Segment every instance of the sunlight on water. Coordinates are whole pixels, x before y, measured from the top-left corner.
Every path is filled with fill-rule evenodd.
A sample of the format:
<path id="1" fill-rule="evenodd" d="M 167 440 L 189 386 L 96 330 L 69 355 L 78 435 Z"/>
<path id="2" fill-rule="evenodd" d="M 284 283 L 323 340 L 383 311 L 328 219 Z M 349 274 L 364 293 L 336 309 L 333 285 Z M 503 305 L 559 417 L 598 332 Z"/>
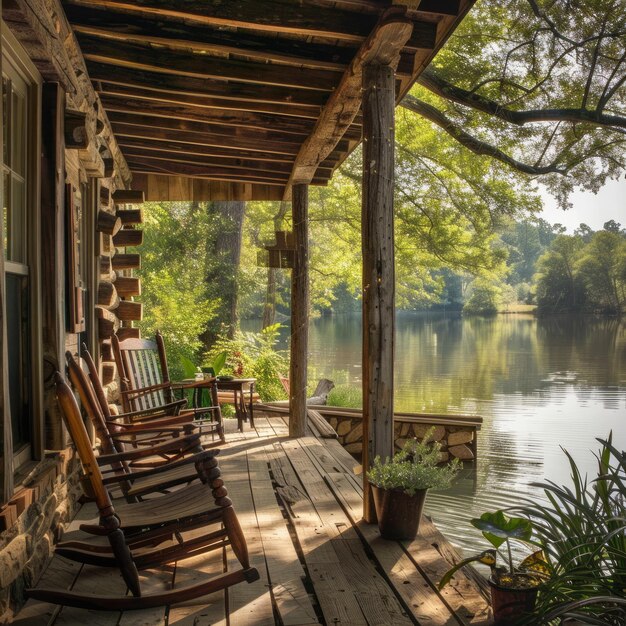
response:
<path id="1" fill-rule="evenodd" d="M 560 445 L 569 450 L 583 471 L 595 471 L 593 452 L 600 447 L 594 438 L 607 436 L 612 429 L 616 445 L 626 448 L 626 326 L 615 319 L 561 317 L 539 320 L 529 316 L 503 316 L 493 319 L 466 319 L 436 315 L 398 315 L 396 359 L 396 410 L 479 414 L 485 419 L 478 440 L 478 463 L 466 471 L 449 492 L 429 495 L 426 509 L 446 536 L 458 546 L 472 551 L 485 546 L 468 521 L 486 511 L 516 505 L 525 497 L 536 499 L 543 494 L 530 483 L 549 479 L 561 484 L 569 481 L 569 465 Z M 358 317 L 339 316 L 317 320 L 312 325 L 310 341 L 310 380 L 326 375 L 338 384 L 361 385 L 361 329 Z"/>

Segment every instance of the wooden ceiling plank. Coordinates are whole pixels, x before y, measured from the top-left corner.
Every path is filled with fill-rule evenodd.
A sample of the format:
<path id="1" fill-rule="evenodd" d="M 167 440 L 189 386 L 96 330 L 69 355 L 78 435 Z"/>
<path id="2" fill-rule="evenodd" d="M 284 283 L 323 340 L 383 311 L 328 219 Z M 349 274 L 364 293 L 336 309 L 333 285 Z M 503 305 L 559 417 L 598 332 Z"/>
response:
<path id="1" fill-rule="evenodd" d="M 330 97 L 319 118 L 313 131 L 299 150 L 287 188 L 285 200 L 289 197 L 291 185 L 298 183 L 308 183 L 313 179 L 316 169 L 336 147 L 361 107 L 362 69 L 365 64 L 375 62 L 388 64 L 393 66 L 397 65 L 402 48 L 411 35 L 413 23 L 407 18 L 403 7 L 395 7 L 386 11 L 368 38 L 361 47 L 337 88 Z"/>
<path id="2" fill-rule="evenodd" d="M 215 56 L 151 48 L 143 45 L 117 42 L 110 42 L 88 35 L 76 34 L 86 60 L 122 67 L 203 79 L 208 78 L 274 86 L 325 91 L 332 91 L 338 80 L 337 72 L 332 71 L 226 59 Z"/>
<path id="3" fill-rule="evenodd" d="M 215 109 L 221 111 L 239 111 L 253 113 L 261 113 L 314 120 L 319 116 L 320 107 L 260 102 L 252 102 L 222 99 L 205 96 L 199 96 L 194 93 L 187 92 L 130 86 L 116 83 L 114 78 L 112 82 L 95 81 L 96 89 L 101 96 L 111 96 L 121 98 L 129 98 L 163 103 L 173 105 L 186 104 L 207 109 Z"/>
<path id="4" fill-rule="evenodd" d="M 120 136 L 119 144 L 122 150 L 126 148 L 140 148 L 147 152 L 166 152 L 174 154 L 191 155 L 210 158 L 243 159 L 257 159 L 292 165 L 294 156 L 263 152 L 256 152 L 228 146 L 197 145 L 165 140 L 157 138 L 143 138 L 139 139 Z M 338 155 L 334 161 L 328 161 L 330 167 L 338 161 Z"/>
<path id="5" fill-rule="evenodd" d="M 280 177 L 257 175 L 253 173 L 240 173 L 218 168 L 208 168 L 201 166 L 191 164 L 173 163 L 168 164 L 164 162 L 161 164 L 155 163 L 148 159 L 144 160 L 139 159 L 129 160 L 129 167 L 133 173 L 151 173 L 174 176 L 182 176 L 194 178 L 201 178 L 209 180 L 221 180 L 235 182 L 253 182 L 284 186 L 287 180 L 286 176 Z"/>
<path id="6" fill-rule="evenodd" d="M 265 114 L 204 108 L 192 105 L 178 104 L 173 103 L 169 104 L 156 101 L 115 96 L 101 95 L 101 101 L 107 112 L 134 113 L 185 120 L 204 122 L 217 125 L 240 128 L 247 128 L 264 131 L 279 131 L 287 135 L 293 135 L 296 137 L 307 136 L 315 123 L 311 120 L 290 117 L 286 118 Z"/>
<path id="7" fill-rule="evenodd" d="M 295 146 L 300 146 L 301 140 L 297 137 L 288 137 L 279 131 L 275 131 L 252 129 L 247 129 L 241 133 L 237 128 L 189 120 L 184 120 L 154 115 L 147 111 L 141 113 L 109 111 L 109 115 L 112 122 L 128 125 L 143 126 L 150 128 L 158 128 L 195 133 L 199 135 L 209 135 L 220 136 L 225 143 L 235 139 L 251 138 L 256 141 L 267 141 L 273 144 L 286 146 L 290 150 Z"/>
<path id="8" fill-rule="evenodd" d="M 379 15 L 381 11 L 388 8 L 394 4 L 402 4 L 393 0 L 303 0 L 304 3 L 311 6 L 315 6 L 335 8 L 346 10 L 358 10 L 362 12 Z M 407 16 L 421 18 L 433 15 L 457 15 L 459 11 L 459 0 L 421 0 L 415 9 L 408 6 Z"/>
<path id="9" fill-rule="evenodd" d="M 247 0 L 228 0 L 228 2 L 207 2 L 203 0 L 139 0 L 132 2 L 125 0 L 66 0 L 65 4 L 94 7 L 164 19 L 169 19 L 215 27 L 227 27 L 242 28 L 253 31 L 292 34 L 320 37 L 328 39 L 360 43 L 368 36 L 376 22 L 376 16 L 360 13 L 320 7 L 308 6 L 299 2 L 275 0 L 258 0 L 254 2 Z"/>
<path id="10" fill-rule="evenodd" d="M 124 154 L 127 159 L 140 159 L 160 161 L 165 161 L 175 163 L 185 163 L 201 165 L 209 167 L 221 167 L 229 169 L 252 171 L 256 173 L 274 173 L 284 175 L 287 177 L 291 170 L 291 163 L 268 161 L 257 159 L 242 159 L 234 157 L 216 157 L 212 158 L 203 156 L 199 156 L 188 153 L 184 153 L 164 151 L 145 151 L 139 147 L 125 147 Z"/>
<path id="11" fill-rule="evenodd" d="M 125 147 L 124 156 L 130 160 L 149 160 L 200 165 L 210 168 L 222 168 L 257 174 L 280 175 L 287 179 L 292 169 L 292 164 L 288 162 L 280 162 L 257 159 L 244 159 L 236 157 L 214 157 L 198 156 L 191 153 L 185 153 L 166 151 L 145 151 L 140 147 Z M 331 176 L 333 167 L 318 168 L 317 177 Z"/>
<path id="12" fill-rule="evenodd" d="M 246 83 L 229 83 L 223 80 L 201 79 L 170 74 L 165 82 L 163 74 L 156 72 L 118 67 L 113 71 L 110 65 L 91 61 L 87 64 L 89 75 L 93 81 L 101 80 L 129 86 L 138 86 L 171 92 L 178 92 L 186 94 L 254 103 L 258 102 L 315 107 L 318 115 L 322 105 L 326 102 L 329 94 L 326 92 L 309 90 L 295 90 L 285 87 L 254 85 Z"/>
<path id="13" fill-rule="evenodd" d="M 222 135 L 189 131 L 174 127 L 162 128 L 152 125 L 137 125 L 118 122 L 111 119 L 116 136 L 120 137 L 120 141 L 124 141 L 124 138 L 158 140 L 208 147 L 212 146 L 219 147 L 227 146 L 233 149 L 242 149 L 254 152 L 269 153 L 293 157 L 297 154 L 300 144 L 288 144 L 284 142 L 276 142 L 249 136 L 235 137 L 226 137 Z M 349 149 L 348 141 L 338 144 L 338 151 Z"/>
<path id="14" fill-rule="evenodd" d="M 75 32 L 86 34 L 117 41 L 131 41 L 163 45 L 176 49 L 186 49 L 223 54 L 235 54 L 262 61 L 271 61 L 283 64 L 343 72 L 355 53 L 357 47 L 348 45 L 343 46 L 315 43 L 301 40 L 272 37 L 238 31 L 217 30 L 191 24 L 184 24 L 175 21 L 157 20 L 130 14 L 73 5 L 68 5 L 65 10 Z"/>

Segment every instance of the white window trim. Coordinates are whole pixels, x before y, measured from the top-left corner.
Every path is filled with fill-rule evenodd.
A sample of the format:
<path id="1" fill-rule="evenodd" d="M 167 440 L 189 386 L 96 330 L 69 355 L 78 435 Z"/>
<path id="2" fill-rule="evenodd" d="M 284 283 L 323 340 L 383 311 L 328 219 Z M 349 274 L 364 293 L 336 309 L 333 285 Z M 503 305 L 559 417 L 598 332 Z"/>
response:
<path id="1" fill-rule="evenodd" d="M 2 20 L 1 26 L 2 46 L 2 68 L 7 61 L 16 70 L 28 84 L 28 97 L 29 101 L 27 126 L 29 130 L 29 152 L 27 164 L 28 183 L 26 187 L 28 214 L 27 236 L 29 285 L 31 334 L 30 333 L 31 350 L 31 407 L 33 418 L 32 438 L 31 445 L 19 451 L 13 451 L 13 459 L 4 459 L 5 471 L 17 473 L 24 464 L 41 459 L 43 455 L 44 437 L 43 364 L 43 348 L 41 318 L 41 250 L 40 197 L 41 105 L 42 77 L 19 42 Z M 5 271 L 24 274 L 24 265 L 5 261 Z M 7 499 L 11 494 L 4 494 Z"/>

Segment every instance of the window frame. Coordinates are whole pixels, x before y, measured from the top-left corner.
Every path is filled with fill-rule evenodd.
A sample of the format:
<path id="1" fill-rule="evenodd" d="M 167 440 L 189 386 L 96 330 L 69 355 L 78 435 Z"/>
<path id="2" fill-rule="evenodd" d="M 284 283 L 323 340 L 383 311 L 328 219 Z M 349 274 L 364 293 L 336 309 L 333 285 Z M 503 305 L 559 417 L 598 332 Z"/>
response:
<path id="1" fill-rule="evenodd" d="M 23 235 L 26 248 L 25 263 L 4 260 L 4 274 L 1 278 L 5 282 L 7 273 L 28 275 L 29 301 L 30 348 L 28 356 L 30 360 L 30 397 L 31 428 L 30 443 L 14 451 L 12 441 L 5 441 L 4 469 L 5 475 L 13 475 L 17 482 L 33 465 L 43 457 L 43 350 L 41 316 L 41 258 L 40 189 L 41 116 L 42 78 L 26 52 L 2 20 L 1 26 L 2 50 L 2 74 L 16 73 L 26 86 L 26 105 L 27 151 L 24 171 L 26 202 L 26 216 Z M 3 500 L 8 501 L 13 493 L 3 493 Z M 0 241 L 0 252 L 4 256 L 4 242 Z M 4 419 L 10 421 L 10 415 L 6 415 Z M 4 188 L 4 175 L 1 182 Z M 5 425 L 5 437 L 8 430 Z"/>

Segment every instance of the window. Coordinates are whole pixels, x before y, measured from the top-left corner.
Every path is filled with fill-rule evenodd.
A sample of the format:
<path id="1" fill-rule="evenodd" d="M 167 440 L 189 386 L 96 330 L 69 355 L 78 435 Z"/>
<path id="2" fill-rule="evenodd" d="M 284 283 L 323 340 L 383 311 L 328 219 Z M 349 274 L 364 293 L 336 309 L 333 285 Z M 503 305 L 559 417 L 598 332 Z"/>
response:
<path id="1" fill-rule="evenodd" d="M 40 359 L 37 353 L 39 343 L 38 304 L 38 234 L 39 224 L 37 211 L 38 189 L 38 129 L 39 77 L 20 47 L 3 25 L 2 87 L 3 181 L 2 239 L 5 268 L 9 401 L 13 456 L 13 467 L 17 469 L 37 455 L 38 430 L 36 417 L 41 407 Z"/>

